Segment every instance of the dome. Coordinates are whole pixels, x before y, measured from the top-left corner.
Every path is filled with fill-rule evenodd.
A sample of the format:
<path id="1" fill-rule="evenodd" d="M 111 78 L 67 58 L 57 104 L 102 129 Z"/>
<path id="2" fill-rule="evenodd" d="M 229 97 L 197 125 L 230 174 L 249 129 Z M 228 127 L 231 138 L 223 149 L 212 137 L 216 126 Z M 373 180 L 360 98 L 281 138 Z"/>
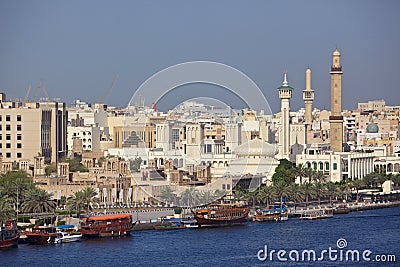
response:
<path id="1" fill-rule="evenodd" d="M 366 132 L 369 133 L 378 133 L 379 129 L 378 125 L 376 123 L 372 123 L 368 125 L 366 129 Z"/>
<path id="2" fill-rule="evenodd" d="M 251 156 L 264 157 L 274 157 L 277 153 L 278 152 L 276 146 L 257 138 L 249 141 L 237 147 L 234 151 L 235 154 L 240 157 L 247 157 Z"/>
<path id="3" fill-rule="evenodd" d="M 340 53 L 337 48 L 336 49 L 333 53 L 334 56 L 340 56 Z"/>

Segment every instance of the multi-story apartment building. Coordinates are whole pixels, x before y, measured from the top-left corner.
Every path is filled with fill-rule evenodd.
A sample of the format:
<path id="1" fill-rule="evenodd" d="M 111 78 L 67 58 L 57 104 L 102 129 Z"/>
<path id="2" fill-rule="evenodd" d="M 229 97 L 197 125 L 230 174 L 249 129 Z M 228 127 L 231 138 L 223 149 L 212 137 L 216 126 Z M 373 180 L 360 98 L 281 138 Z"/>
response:
<path id="1" fill-rule="evenodd" d="M 56 162 L 60 156 L 64 155 L 67 149 L 66 136 L 66 129 L 67 115 L 65 103 L 53 102 L 34 102 L 26 103 L 6 101 L 6 94 L 0 93 L 0 153 L 3 157 L 3 161 L 10 161 L 18 163 L 22 160 L 33 160 L 34 156 L 42 155 L 46 162 Z"/>

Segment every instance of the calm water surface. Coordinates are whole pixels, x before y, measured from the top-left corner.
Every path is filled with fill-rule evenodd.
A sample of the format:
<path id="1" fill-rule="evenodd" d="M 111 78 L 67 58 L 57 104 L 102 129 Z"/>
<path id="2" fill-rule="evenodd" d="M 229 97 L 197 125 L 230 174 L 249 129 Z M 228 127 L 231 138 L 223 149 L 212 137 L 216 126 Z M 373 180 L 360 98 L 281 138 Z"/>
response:
<path id="1" fill-rule="evenodd" d="M 393 263 L 361 262 L 329 261 L 328 255 L 323 262 L 319 262 L 319 266 L 400 266 L 400 208 L 386 209 L 351 213 L 346 215 L 336 215 L 332 219 L 313 221 L 302 221 L 298 219 L 290 219 L 286 222 L 280 223 L 247 223 L 242 226 L 219 228 L 190 229 L 173 231 L 155 231 L 133 232 L 132 236 L 121 238 L 84 240 L 80 242 L 66 244 L 42 246 L 22 245 L 15 249 L 0 250 L 0 266 L 158 266 L 162 265 L 169 266 L 294 266 L 299 265 L 304 266 L 317 265 L 317 263 L 308 261 L 298 262 L 280 262 L 275 254 L 272 263 L 269 259 L 261 262 L 257 257 L 257 253 L 267 245 L 269 251 L 283 249 L 288 253 L 292 250 L 302 251 L 307 249 L 314 250 L 318 253 L 325 249 L 337 249 L 337 240 L 343 237 L 347 242 L 347 247 L 342 249 L 365 251 L 367 248 L 373 252 L 371 258 L 376 254 L 395 255 L 397 262 Z"/>

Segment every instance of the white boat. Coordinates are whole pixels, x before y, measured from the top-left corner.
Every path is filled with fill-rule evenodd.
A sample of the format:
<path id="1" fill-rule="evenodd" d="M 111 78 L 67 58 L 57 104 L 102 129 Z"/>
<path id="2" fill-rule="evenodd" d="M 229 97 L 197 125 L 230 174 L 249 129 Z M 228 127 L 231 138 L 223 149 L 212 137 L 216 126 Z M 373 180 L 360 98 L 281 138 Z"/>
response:
<path id="1" fill-rule="evenodd" d="M 82 234 L 77 234 L 61 231 L 59 232 L 58 233 L 56 240 L 55 238 L 55 243 L 67 243 L 80 241 L 82 237 Z"/>
<path id="2" fill-rule="evenodd" d="M 188 220 L 184 220 L 180 221 L 187 227 L 185 228 L 197 228 L 200 226 L 197 223 L 197 221 L 192 219 L 186 219 Z"/>
<path id="3" fill-rule="evenodd" d="M 186 228 L 197 228 L 200 226 L 196 223 L 198 222 L 194 223 L 185 224 Z"/>

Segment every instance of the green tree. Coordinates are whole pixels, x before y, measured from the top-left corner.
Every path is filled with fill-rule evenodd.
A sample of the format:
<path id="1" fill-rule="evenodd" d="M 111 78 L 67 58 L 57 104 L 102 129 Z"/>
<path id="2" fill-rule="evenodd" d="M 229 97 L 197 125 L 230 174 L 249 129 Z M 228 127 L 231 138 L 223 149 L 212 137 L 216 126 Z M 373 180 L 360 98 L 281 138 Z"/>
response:
<path id="1" fill-rule="evenodd" d="M 24 202 L 21 206 L 24 212 L 42 213 L 45 212 L 52 212 L 55 210 L 56 204 L 54 200 L 52 198 L 52 194 L 49 193 L 45 190 L 38 188 L 34 186 L 32 186 L 27 190 L 27 194 Z"/>
<path id="2" fill-rule="evenodd" d="M 199 201 L 199 194 L 198 190 L 194 187 L 189 187 L 191 188 L 188 188 L 184 191 L 181 194 L 181 205 L 185 206 L 186 205 L 189 207 L 196 206 Z"/>
<path id="3" fill-rule="evenodd" d="M 172 189 L 170 188 L 172 187 L 167 186 L 162 190 L 160 195 L 159 198 L 165 202 L 168 203 L 173 203 L 176 197 L 176 195 Z"/>
<path id="4" fill-rule="evenodd" d="M 281 202 L 283 197 L 288 195 L 288 185 L 285 181 L 281 180 L 273 184 L 273 188 L 276 195 L 279 201 L 280 202 Z"/>
<path id="5" fill-rule="evenodd" d="M 14 207 L 13 209 L 12 199 L 2 193 L 2 191 L 0 191 L 0 226 L 6 221 L 14 218 L 15 214 Z"/>
<path id="6" fill-rule="evenodd" d="M 79 218 L 81 211 L 82 207 L 86 204 L 84 199 L 83 192 L 81 191 L 76 191 L 72 196 L 68 198 L 67 203 L 67 208 L 71 213 L 74 209 L 75 210 L 78 218 Z"/>
<path id="7" fill-rule="evenodd" d="M 48 177 L 49 176 L 53 173 L 57 173 L 57 167 L 56 163 L 52 162 L 54 163 L 52 163 L 49 165 L 45 167 L 45 173 Z"/>
<path id="8" fill-rule="evenodd" d="M 326 188 L 324 184 L 320 182 L 318 182 L 314 184 L 314 187 L 315 197 L 317 197 L 318 201 L 318 205 L 322 204 L 321 203 L 321 198 L 323 198 L 326 194 Z"/>
<path id="9" fill-rule="evenodd" d="M 300 164 L 298 166 L 294 167 L 293 172 L 295 177 L 299 177 L 299 181 L 301 185 L 303 182 L 303 178 L 306 177 L 307 177 L 307 169 L 308 169 L 306 165 Z"/>
<path id="10" fill-rule="evenodd" d="M 86 172 L 90 171 L 81 163 L 81 158 L 77 157 L 72 158 L 66 159 L 67 158 L 60 159 L 60 162 L 64 162 L 69 163 L 69 171 L 72 172 Z"/>
<path id="11" fill-rule="evenodd" d="M 138 172 L 140 168 L 140 166 L 142 162 L 142 161 L 141 157 L 139 157 L 134 159 L 132 160 L 133 159 L 128 160 L 130 161 L 130 170 L 136 172 Z"/>
<path id="12" fill-rule="evenodd" d="M 351 196 L 351 192 L 350 188 L 351 184 L 347 182 L 341 182 L 337 188 L 337 195 L 340 199 L 345 200 L 347 200 L 349 196 L 350 194 Z"/>
<path id="13" fill-rule="evenodd" d="M 246 194 L 246 190 L 245 190 L 239 186 L 237 186 L 234 191 L 234 198 L 236 202 L 238 202 L 244 200 Z"/>
<path id="14" fill-rule="evenodd" d="M 293 183 L 288 188 L 288 193 L 287 191 L 288 197 L 294 203 L 294 207 L 296 208 L 296 204 L 302 201 L 303 197 L 301 190 L 300 185 Z"/>
<path id="15" fill-rule="evenodd" d="M 258 190 L 252 190 L 254 191 L 246 190 L 245 192 L 244 199 L 247 203 L 248 205 L 250 201 L 251 202 L 253 207 L 254 207 L 257 200 L 257 198 Z"/>
<path id="16" fill-rule="evenodd" d="M 266 204 L 267 208 L 269 208 L 270 203 L 272 199 L 276 196 L 275 193 L 274 189 L 272 186 L 268 186 L 264 185 L 265 186 L 261 186 L 257 196 L 258 201 L 259 201 L 262 203 Z"/>
<path id="17" fill-rule="evenodd" d="M 313 198 L 315 195 L 314 187 L 313 186 L 311 182 L 306 182 L 300 186 L 301 190 L 301 192 L 304 198 L 306 203 L 306 207 L 308 206 L 309 200 Z"/>
<path id="18" fill-rule="evenodd" d="M 199 192 L 199 199 L 200 205 L 205 205 L 213 202 L 217 199 L 213 191 L 209 190 L 204 190 Z"/>
<path id="19" fill-rule="evenodd" d="M 87 187 L 79 191 L 81 191 L 80 197 L 82 198 L 82 201 L 85 205 L 86 209 L 89 213 L 90 210 L 92 210 L 92 205 L 96 203 L 98 203 L 97 192 L 91 187 Z"/>
<path id="20" fill-rule="evenodd" d="M 356 203 L 358 203 L 359 199 L 359 190 L 365 187 L 364 181 L 360 179 L 354 179 L 356 180 L 352 180 L 351 184 L 352 188 L 356 191 Z"/>
<path id="21" fill-rule="evenodd" d="M 295 178 L 295 174 L 293 164 L 289 161 L 285 159 L 281 159 L 283 160 L 280 160 L 280 163 L 275 170 L 275 172 L 272 177 L 272 181 L 274 185 L 282 181 L 285 185 L 288 185 L 294 182 Z"/>
<path id="22" fill-rule="evenodd" d="M 338 186 L 335 184 L 331 182 L 329 182 L 325 184 L 326 190 L 326 194 L 328 198 L 329 196 L 329 202 L 332 207 L 333 198 L 337 197 L 338 195 L 338 189 L 337 191 Z"/>

